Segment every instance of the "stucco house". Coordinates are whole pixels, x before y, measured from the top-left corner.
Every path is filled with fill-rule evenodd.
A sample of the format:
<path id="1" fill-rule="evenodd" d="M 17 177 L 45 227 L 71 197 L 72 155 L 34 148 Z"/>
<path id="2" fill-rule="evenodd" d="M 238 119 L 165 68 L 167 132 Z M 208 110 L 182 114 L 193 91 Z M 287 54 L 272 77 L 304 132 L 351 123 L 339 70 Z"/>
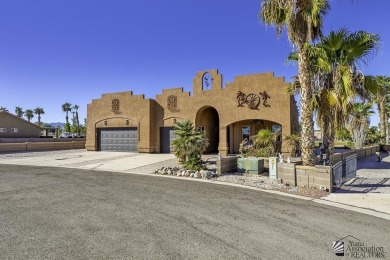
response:
<path id="1" fill-rule="evenodd" d="M 150 153 L 170 153 L 170 145 L 174 137 L 173 130 L 173 125 L 178 121 L 186 119 L 193 121 L 200 130 L 204 131 L 210 142 L 207 152 L 218 152 L 224 155 L 238 153 L 239 146 L 243 139 L 256 134 L 260 129 L 265 128 L 275 131 L 281 130 L 282 137 L 297 131 L 298 127 L 298 110 L 293 96 L 286 94 L 286 88 L 287 84 L 282 77 L 274 77 L 273 73 L 263 73 L 235 77 L 233 81 L 223 86 L 221 74 L 216 70 L 198 72 L 193 80 L 193 92 L 184 92 L 182 88 L 163 89 L 161 94 L 157 95 L 156 99 L 145 99 L 143 95 L 133 95 L 132 91 L 126 92 L 103 94 L 101 98 L 92 100 L 87 109 L 87 132 L 86 149 L 92 151 L 134 151 Z"/>
<path id="2" fill-rule="evenodd" d="M 0 138 L 39 138 L 41 131 L 40 127 L 22 118 L 20 118 L 8 112 L 4 111 L 0 111 Z"/>

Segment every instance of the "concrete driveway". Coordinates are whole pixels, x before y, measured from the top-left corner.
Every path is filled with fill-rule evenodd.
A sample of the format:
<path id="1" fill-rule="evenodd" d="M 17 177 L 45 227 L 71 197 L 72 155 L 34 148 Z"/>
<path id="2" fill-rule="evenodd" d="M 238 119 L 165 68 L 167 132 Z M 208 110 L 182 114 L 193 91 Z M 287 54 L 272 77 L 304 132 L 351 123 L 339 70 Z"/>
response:
<path id="1" fill-rule="evenodd" d="M 66 150 L 60 151 L 38 152 L 4 154 L 0 154 L 0 164 L 32 165 L 37 166 L 60 167 L 108 171 L 119 172 L 127 172 L 150 173 L 146 168 L 150 165 L 154 165 L 165 161 L 175 159 L 174 155 L 170 154 L 150 154 L 142 153 L 120 152 L 97 152 L 87 151 L 83 150 Z M 150 170 L 150 172 L 158 168 L 154 168 Z M 142 172 L 146 170 L 148 172 Z"/>
<path id="2" fill-rule="evenodd" d="M 383 158 L 382 162 L 378 162 L 376 155 L 374 155 L 357 161 L 357 176 L 343 185 L 333 193 L 322 199 L 327 201 L 339 203 L 341 206 L 346 205 L 350 205 L 364 209 L 369 209 L 390 214 L 390 156 L 386 153 L 381 153 Z"/>

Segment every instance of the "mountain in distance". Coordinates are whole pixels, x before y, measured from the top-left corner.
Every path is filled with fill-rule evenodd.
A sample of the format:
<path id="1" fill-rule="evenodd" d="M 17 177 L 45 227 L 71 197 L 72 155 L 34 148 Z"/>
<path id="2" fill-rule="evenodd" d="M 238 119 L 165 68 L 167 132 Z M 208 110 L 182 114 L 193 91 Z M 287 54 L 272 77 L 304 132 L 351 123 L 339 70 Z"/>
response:
<path id="1" fill-rule="evenodd" d="M 49 123 L 51 126 L 57 128 L 57 127 L 63 130 L 65 126 L 65 123 L 57 122 L 52 122 L 54 123 Z"/>

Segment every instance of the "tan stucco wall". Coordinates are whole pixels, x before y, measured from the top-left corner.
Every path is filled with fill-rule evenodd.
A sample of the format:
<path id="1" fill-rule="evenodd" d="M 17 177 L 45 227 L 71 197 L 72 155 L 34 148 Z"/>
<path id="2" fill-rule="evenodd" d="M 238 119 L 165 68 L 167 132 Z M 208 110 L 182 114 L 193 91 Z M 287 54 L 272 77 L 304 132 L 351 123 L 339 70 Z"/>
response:
<path id="1" fill-rule="evenodd" d="M 7 112 L 0 111 L 0 128 L 6 128 L 8 132 L 0 132 L 0 138 L 35 138 L 40 136 L 40 132 L 41 132 L 40 128 L 36 125 L 25 120 L 21 118 L 19 118 Z M 11 132 L 11 128 L 17 128 L 19 132 L 13 133 L 15 132 Z"/>
<path id="2" fill-rule="evenodd" d="M 235 77 L 233 82 L 227 83 L 224 89 L 222 83 L 222 75 L 216 70 L 198 72 L 193 80 L 193 96 L 188 92 L 183 92 L 182 88 L 165 89 L 157 96 L 155 100 L 145 99 L 141 96 L 133 96 L 131 92 L 104 94 L 101 99 L 94 100 L 88 106 L 88 123 L 87 150 L 96 150 L 96 127 L 125 127 L 124 119 L 129 117 L 131 124 L 140 128 L 139 152 L 160 152 L 160 127 L 171 126 L 178 120 L 189 119 L 199 126 L 205 126 L 207 135 L 212 136 L 215 131 L 211 129 L 217 126 L 214 118 L 210 123 L 210 116 L 214 113 L 208 113 L 206 108 L 211 107 L 216 110 L 219 118 L 219 126 L 217 130 L 219 134 L 219 143 L 215 144 L 223 155 L 229 153 L 227 130 L 229 126 L 234 124 L 234 147 L 232 151 L 236 153 L 239 141 L 237 136 L 241 136 L 238 122 L 258 120 L 280 124 L 283 129 L 283 136 L 290 134 L 298 121 L 296 107 L 294 98 L 285 93 L 286 85 L 283 78 L 275 78 L 272 73 L 255 74 Z M 246 105 L 240 108 L 236 97 L 238 90 L 247 95 L 252 93 L 258 96 L 260 92 L 266 91 L 270 97 L 267 101 L 270 107 L 264 107 L 262 99 L 258 109 L 251 109 Z M 212 78 L 212 88 L 208 90 L 202 90 L 202 77 L 206 72 L 210 73 Z M 116 115 L 111 109 L 111 103 L 114 98 L 120 99 L 121 113 Z M 174 96 L 178 99 L 176 109 L 168 108 L 168 96 Z M 101 122 L 108 121 L 106 126 Z"/>
<path id="3" fill-rule="evenodd" d="M 134 127 L 138 128 L 138 152 L 156 152 L 154 137 L 155 137 L 155 131 L 154 116 L 151 116 L 151 111 L 153 111 L 155 101 L 149 99 L 145 99 L 143 95 L 132 95 L 132 92 L 121 92 L 117 93 L 103 94 L 100 99 L 93 100 L 91 104 L 88 104 L 87 111 L 87 131 L 86 150 L 98 150 L 97 133 L 98 128 L 109 128 Z M 118 111 L 112 110 L 112 99 L 118 99 L 120 103 L 120 107 Z"/>

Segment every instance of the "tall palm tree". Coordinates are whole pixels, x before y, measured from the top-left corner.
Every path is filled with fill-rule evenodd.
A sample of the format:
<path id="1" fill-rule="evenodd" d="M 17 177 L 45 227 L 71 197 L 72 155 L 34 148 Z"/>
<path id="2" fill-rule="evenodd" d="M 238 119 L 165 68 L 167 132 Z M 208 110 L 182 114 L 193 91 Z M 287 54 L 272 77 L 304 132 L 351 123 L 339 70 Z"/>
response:
<path id="1" fill-rule="evenodd" d="M 44 109 L 40 107 L 38 107 L 33 110 L 34 114 L 38 115 L 38 126 L 41 126 L 41 115 L 44 114 L 45 114 Z"/>
<path id="2" fill-rule="evenodd" d="M 373 97 L 373 101 L 376 103 L 378 110 L 380 122 L 381 141 L 380 144 L 385 144 L 386 142 L 387 122 L 388 120 L 386 110 L 387 110 L 386 105 L 389 98 L 390 92 L 390 77 L 384 76 L 376 76 L 375 79 L 377 84 L 376 93 L 374 93 Z"/>
<path id="3" fill-rule="evenodd" d="M 79 107 L 78 105 L 74 105 L 72 108 L 73 112 L 74 110 L 75 116 L 75 122 L 77 129 L 77 134 L 79 137 L 80 133 L 80 129 L 79 118 L 78 111 Z"/>
<path id="4" fill-rule="evenodd" d="M 277 35 L 280 36 L 284 28 L 286 28 L 288 37 L 292 44 L 296 47 L 298 54 L 298 76 L 301 88 L 301 125 L 302 147 L 302 159 L 304 165 L 315 165 L 314 142 L 314 131 L 313 112 L 311 108 L 312 98 L 311 75 L 309 55 L 307 47 L 308 43 L 317 38 L 321 35 L 321 30 L 323 19 L 327 12 L 330 8 L 327 0 L 318 0 L 314 1 L 304 0 L 263 0 L 261 6 L 260 19 L 268 25 L 272 25 L 276 27 Z"/>
<path id="5" fill-rule="evenodd" d="M 34 116 L 34 114 L 33 110 L 29 109 L 26 109 L 24 114 L 28 121 L 31 122 L 31 120 Z"/>
<path id="6" fill-rule="evenodd" d="M 5 107 L 2 107 L 1 105 L 0 110 L 1 111 L 9 112 L 7 111 L 9 110 Z"/>
<path id="7" fill-rule="evenodd" d="M 22 118 L 24 113 L 23 109 L 21 107 L 17 106 L 15 109 L 15 114 L 20 118 Z"/>
<path id="8" fill-rule="evenodd" d="M 347 125 L 352 135 L 353 140 L 355 144 L 355 149 L 362 149 L 365 142 L 366 136 L 366 130 L 370 123 L 369 117 L 373 114 L 372 105 L 371 103 L 355 103 L 347 121 Z"/>
<path id="9" fill-rule="evenodd" d="M 62 111 L 66 113 L 66 121 L 65 130 L 66 132 L 70 132 L 70 129 L 68 113 L 71 111 L 71 104 L 67 102 L 62 105 Z"/>
<path id="10" fill-rule="evenodd" d="M 367 63 L 368 59 L 373 55 L 378 47 L 379 39 L 378 35 L 360 31 L 353 33 L 349 33 L 347 29 L 343 28 L 337 31 L 332 31 L 328 36 L 322 37 L 320 42 L 316 45 L 308 46 L 311 64 L 313 93 L 313 101 L 312 105 L 316 112 L 317 116 L 317 122 L 323 132 L 323 139 L 324 151 L 330 164 L 332 164 L 334 149 L 334 139 L 337 129 L 341 129 L 345 124 L 349 112 L 356 97 L 367 98 L 372 90 L 371 84 L 366 84 L 364 76 L 357 68 L 360 63 Z M 297 54 L 291 54 L 288 59 L 297 60 Z"/>

